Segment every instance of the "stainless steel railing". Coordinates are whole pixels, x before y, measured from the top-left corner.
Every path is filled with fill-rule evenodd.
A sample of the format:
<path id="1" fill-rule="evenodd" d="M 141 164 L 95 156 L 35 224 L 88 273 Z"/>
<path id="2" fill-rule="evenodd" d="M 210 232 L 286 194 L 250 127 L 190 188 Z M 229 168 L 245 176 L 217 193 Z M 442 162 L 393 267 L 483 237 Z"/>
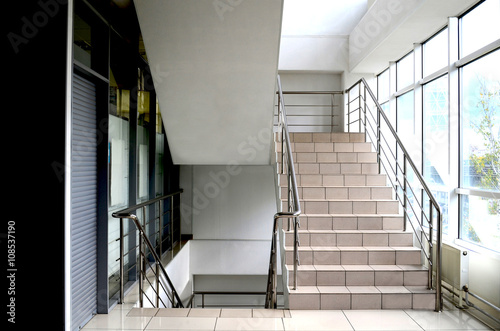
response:
<path id="1" fill-rule="evenodd" d="M 367 83 L 363 78 L 346 90 L 347 96 L 347 132 L 364 132 L 376 150 L 378 160 L 379 172 L 384 171 L 396 193 L 397 199 L 403 208 L 404 218 L 404 231 L 407 223 L 411 225 L 428 265 L 428 289 L 435 289 L 436 297 L 435 311 L 442 311 L 441 271 L 442 247 L 442 213 L 441 208 L 418 169 Z M 426 211 L 425 203 L 428 203 L 428 210 Z M 433 282 L 433 272 L 436 276 Z"/>
<path id="2" fill-rule="evenodd" d="M 288 210 L 279 212 L 274 215 L 273 232 L 268 277 L 268 287 L 267 285 L 265 308 L 277 309 L 277 298 L 278 248 L 278 236 L 279 220 L 284 218 L 288 219 L 294 223 L 294 289 L 296 289 L 297 281 L 297 268 L 299 263 L 298 250 L 299 241 L 298 240 L 299 217 L 301 210 L 296 179 L 293 159 L 290 141 L 286 112 L 280 78 L 278 74 L 277 80 L 278 90 L 278 118 L 279 116 L 278 126 L 281 138 L 282 165 L 281 169 L 281 173 L 287 175 L 287 202 Z M 289 221 L 289 228 L 291 226 Z"/>
<path id="3" fill-rule="evenodd" d="M 289 129 L 299 131 L 304 129 L 308 131 L 331 132 L 338 131 L 341 121 L 341 108 L 344 91 L 302 91 L 296 90 L 294 91 L 282 91 L 282 95 L 287 95 L 287 109 L 290 111 L 287 114 L 287 125 Z M 275 125 L 279 124 L 279 105 L 275 104 L 276 110 L 274 116 Z M 276 91 L 278 96 L 280 91 Z"/>
<path id="4" fill-rule="evenodd" d="M 123 219 L 131 219 L 139 232 L 139 262 L 137 263 L 139 278 L 139 299 L 140 307 L 144 306 L 144 298 L 146 298 L 152 306 L 158 308 L 162 305 L 168 308 L 168 303 L 163 299 L 166 297 L 170 303 L 171 307 L 182 308 L 183 304 L 161 261 L 161 256 L 163 251 L 162 244 L 163 243 L 162 232 L 161 218 L 163 214 L 162 209 L 162 202 L 168 199 L 170 200 L 170 223 L 171 225 L 169 238 L 170 242 L 170 247 L 173 254 L 175 240 L 174 235 L 174 197 L 179 196 L 184 190 L 180 190 L 164 196 L 153 199 L 113 213 L 112 216 L 120 219 L 120 303 L 124 303 L 124 232 Z M 145 225 L 136 214 L 138 210 L 142 210 L 142 220 L 146 221 L 146 207 L 158 204 L 159 212 L 158 221 L 159 237 L 158 244 L 156 247 L 151 243 L 145 230 Z M 154 294 L 156 298 L 152 299 L 148 296 L 144 285 L 146 281 L 149 285 L 149 288 Z M 152 283 L 147 274 L 148 270 L 153 273 L 154 279 Z M 179 223 L 179 239 L 178 237 L 179 248 L 181 248 L 181 241 L 180 220 Z M 154 263 L 152 266 L 147 256 L 152 257 Z"/>

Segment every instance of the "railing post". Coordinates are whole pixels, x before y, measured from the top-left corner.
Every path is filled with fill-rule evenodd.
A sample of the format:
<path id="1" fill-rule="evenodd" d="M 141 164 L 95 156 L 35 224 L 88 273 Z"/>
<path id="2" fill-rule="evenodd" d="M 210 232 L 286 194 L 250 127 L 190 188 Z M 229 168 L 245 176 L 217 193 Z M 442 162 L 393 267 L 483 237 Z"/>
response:
<path id="1" fill-rule="evenodd" d="M 294 279 L 294 290 L 298 289 L 297 288 L 297 271 L 299 263 L 298 250 L 298 223 L 296 219 L 295 218 L 294 231 L 294 275 L 293 273 Z"/>
<path id="2" fill-rule="evenodd" d="M 334 124 L 334 110 L 335 96 L 333 93 L 329 96 L 331 96 L 331 119 L 330 132 L 334 132 L 334 128 L 333 130 Z"/>
<path id="3" fill-rule="evenodd" d="M 138 263 L 139 273 L 139 298 L 140 308 L 143 308 L 143 252 L 143 239 L 142 234 L 140 229 L 139 232 L 139 259 Z"/>
<path id="4" fill-rule="evenodd" d="M 124 233 L 123 218 L 119 218 L 120 224 L 119 223 L 120 239 L 120 304 L 124 304 L 124 251 Z"/>
<path id="5" fill-rule="evenodd" d="M 428 289 L 432 289 L 432 270 L 434 266 L 433 263 L 433 258 L 432 254 L 434 249 L 431 247 L 429 247 L 430 254 L 429 255 L 429 265 L 430 263 L 428 270 Z M 433 219 L 433 205 L 430 200 L 429 203 L 429 221 L 430 219 L 429 226 L 429 238 L 430 242 L 429 245 L 432 246 L 433 230 L 433 225 L 432 227 Z"/>
<path id="6" fill-rule="evenodd" d="M 379 175 L 381 172 L 381 113 L 380 115 L 381 109 L 377 106 L 377 150 L 378 170 Z"/>
<path id="7" fill-rule="evenodd" d="M 173 196 L 171 196 L 170 199 L 170 232 L 171 250 L 171 254 L 172 260 L 174 257 L 174 219 L 173 200 Z"/>
<path id="8" fill-rule="evenodd" d="M 350 98 L 350 94 L 351 90 L 348 90 L 347 95 L 348 100 L 347 107 L 347 132 L 351 133 L 350 132 L 350 103 L 351 105 Z"/>
<path id="9" fill-rule="evenodd" d="M 159 277 L 160 271 L 160 266 L 159 268 L 160 261 L 156 261 L 155 265 L 156 283 L 156 308 L 161 308 L 159 307 L 160 295 L 160 275 Z"/>
<path id="10" fill-rule="evenodd" d="M 440 312 L 442 309 L 443 304 L 442 297 L 441 281 L 442 261 L 442 215 L 440 210 L 438 210 L 437 221 L 437 229 L 436 252 L 436 256 L 435 260 L 436 268 L 436 304 L 435 311 Z"/>
<path id="11" fill-rule="evenodd" d="M 407 210 L 407 183 L 407 176 L 406 178 L 407 172 L 407 159 L 406 154 L 403 154 L 403 197 L 404 201 L 403 202 L 404 212 L 404 216 L 403 231 L 406 231 L 407 223 L 407 219 L 408 215 Z"/>
<path id="12" fill-rule="evenodd" d="M 362 96 L 361 89 L 361 80 L 358 87 L 358 101 L 359 105 L 358 112 L 358 132 L 361 132 L 361 117 L 362 119 L 361 112 L 362 107 L 361 94 Z"/>
<path id="13" fill-rule="evenodd" d="M 162 212 L 162 200 L 159 200 L 158 203 L 158 210 L 159 212 L 158 219 L 159 243 L 159 255 L 161 259 L 163 251 L 162 247 L 163 237 L 162 221 L 162 217 L 163 213 Z"/>
<path id="14" fill-rule="evenodd" d="M 364 128 L 365 136 L 366 136 L 367 114 L 367 106 L 366 91 L 367 87 L 364 85 L 363 84 L 364 88 L 364 104 L 364 110 L 363 108 L 364 114 Z"/>
<path id="15" fill-rule="evenodd" d="M 278 228 L 279 227 L 275 226 L 275 230 L 273 236 L 274 236 L 273 241 L 273 274 L 272 281 L 273 285 L 272 287 L 273 291 L 272 296 L 272 308 L 275 309 L 277 308 L 277 279 L 278 261 L 277 256 L 278 234 Z"/>

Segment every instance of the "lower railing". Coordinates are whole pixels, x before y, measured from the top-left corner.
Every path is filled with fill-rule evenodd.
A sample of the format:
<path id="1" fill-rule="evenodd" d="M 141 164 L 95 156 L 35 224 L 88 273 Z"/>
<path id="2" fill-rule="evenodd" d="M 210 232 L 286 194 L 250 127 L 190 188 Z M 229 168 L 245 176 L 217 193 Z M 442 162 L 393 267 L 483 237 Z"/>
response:
<path id="1" fill-rule="evenodd" d="M 125 277 L 124 258 L 126 254 L 124 247 L 124 219 L 131 219 L 139 233 L 139 240 L 138 249 L 139 251 L 137 264 L 139 279 L 138 285 L 139 289 L 139 301 L 140 307 L 144 307 L 144 299 L 148 300 L 150 305 L 154 307 L 182 307 L 184 306 L 177 292 L 162 263 L 163 244 L 166 238 L 168 246 L 173 254 L 175 244 L 178 243 L 180 250 L 181 244 L 180 218 L 178 224 L 179 230 L 174 232 L 174 198 L 184 192 L 182 190 L 138 204 L 128 208 L 113 213 L 112 216 L 120 219 L 120 303 L 124 303 L 124 281 Z M 170 220 L 169 225 L 169 234 L 164 237 L 163 232 L 164 228 L 162 224 L 162 219 L 165 214 L 162 209 L 162 203 L 166 200 L 170 200 L 170 209 L 168 212 Z M 145 229 L 148 222 L 152 227 L 156 220 L 157 223 L 156 240 L 156 245 L 153 245 Z M 146 208 L 157 205 L 159 212 L 158 216 L 146 223 Z M 138 211 L 142 211 L 142 220 L 137 216 Z M 147 291 L 154 293 L 154 297 L 150 298 Z M 178 232 L 178 239 L 174 238 L 175 232 Z"/>
<path id="2" fill-rule="evenodd" d="M 396 194 L 396 197 L 403 209 L 405 231 L 407 223 L 411 225 L 428 266 L 428 288 L 436 290 L 436 298 L 435 311 L 441 311 L 442 307 L 441 279 L 442 237 L 442 213 L 441 208 L 413 160 L 396 132 L 387 116 L 363 77 L 346 91 L 347 97 L 346 121 L 348 132 L 365 132 L 367 141 L 371 142 L 377 153 L 379 172 L 386 174 Z"/>
<path id="3" fill-rule="evenodd" d="M 267 295 L 267 292 L 257 291 L 194 291 L 189 301 L 189 304 L 185 306 L 193 308 L 196 296 L 201 296 L 201 308 L 205 308 L 206 305 L 205 300 L 205 296 L 262 296 Z M 277 295 L 282 295 L 284 292 L 277 292 Z M 221 307 L 221 304 L 216 304 L 215 307 Z M 256 304 L 255 307 L 261 307 L 260 305 Z M 229 307 L 234 307 L 234 305 L 230 305 Z"/>

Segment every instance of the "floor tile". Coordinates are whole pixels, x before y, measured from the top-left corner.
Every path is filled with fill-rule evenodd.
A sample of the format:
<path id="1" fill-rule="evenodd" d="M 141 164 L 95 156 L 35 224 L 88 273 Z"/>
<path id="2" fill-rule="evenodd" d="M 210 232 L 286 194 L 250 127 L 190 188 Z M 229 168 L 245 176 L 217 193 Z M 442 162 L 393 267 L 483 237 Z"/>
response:
<path id="1" fill-rule="evenodd" d="M 353 310 L 344 312 L 348 320 L 356 331 L 366 330 L 381 331 L 397 330 L 401 331 L 405 330 L 418 331 L 424 330 L 410 317 L 403 311 L 399 310 L 398 311 L 380 310 Z"/>
<path id="2" fill-rule="evenodd" d="M 160 308 L 155 316 L 156 317 L 187 317 L 191 309 L 189 308 Z"/>
<path id="3" fill-rule="evenodd" d="M 284 329 L 283 325 L 282 318 L 219 318 L 217 321 L 215 331 L 223 331 L 246 330 L 271 331 L 283 331 Z"/>
<path id="4" fill-rule="evenodd" d="M 217 319 L 218 318 L 212 317 L 199 317 L 195 318 L 183 317 L 153 317 L 145 330 L 209 330 L 214 331 Z"/>
<path id="5" fill-rule="evenodd" d="M 432 311 L 412 310 L 407 310 L 406 313 L 425 330 L 491 330 L 491 329 L 471 316 L 467 313 L 459 310 L 451 310 L 438 313 Z"/>
<path id="6" fill-rule="evenodd" d="M 285 311 L 280 309 L 253 309 L 253 316 L 251 317 L 258 318 L 279 318 L 286 317 L 285 315 Z"/>
<path id="7" fill-rule="evenodd" d="M 144 330 L 152 318 L 152 317 L 125 316 L 118 316 L 116 313 L 115 316 L 109 316 L 113 314 L 110 314 L 95 315 L 85 326 L 84 330 L 91 329 L 120 330 L 138 330 L 136 329 Z"/>
<path id="8" fill-rule="evenodd" d="M 292 310 L 291 313 L 292 319 L 283 319 L 283 323 L 286 331 L 293 330 L 315 331 L 330 330 L 352 331 L 353 329 L 342 311 L 334 310 L 311 311 L 303 310 Z"/>
<path id="9" fill-rule="evenodd" d="M 158 308 L 132 308 L 127 314 L 127 316 L 151 316 L 149 317 L 155 316 L 158 311 Z"/>
<path id="10" fill-rule="evenodd" d="M 193 308 L 194 309 L 191 309 L 188 315 L 188 317 L 219 317 L 220 315 L 221 309 L 205 309 L 207 308 L 199 309 L 201 308 L 197 309 Z"/>
<path id="11" fill-rule="evenodd" d="M 222 309 L 220 315 L 221 318 L 251 318 L 253 314 L 252 313 L 252 309 Z"/>

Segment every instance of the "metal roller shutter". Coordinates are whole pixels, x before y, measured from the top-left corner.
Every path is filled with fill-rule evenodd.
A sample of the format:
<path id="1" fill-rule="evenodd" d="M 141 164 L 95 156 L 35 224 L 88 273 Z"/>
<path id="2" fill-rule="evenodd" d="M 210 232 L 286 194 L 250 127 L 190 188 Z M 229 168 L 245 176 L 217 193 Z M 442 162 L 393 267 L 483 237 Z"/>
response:
<path id="1" fill-rule="evenodd" d="M 97 303 L 96 233 L 97 176 L 96 102 L 96 89 L 95 84 L 75 74 L 73 82 L 72 145 L 71 186 L 71 330 L 78 330 L 96 313 Z"/>

